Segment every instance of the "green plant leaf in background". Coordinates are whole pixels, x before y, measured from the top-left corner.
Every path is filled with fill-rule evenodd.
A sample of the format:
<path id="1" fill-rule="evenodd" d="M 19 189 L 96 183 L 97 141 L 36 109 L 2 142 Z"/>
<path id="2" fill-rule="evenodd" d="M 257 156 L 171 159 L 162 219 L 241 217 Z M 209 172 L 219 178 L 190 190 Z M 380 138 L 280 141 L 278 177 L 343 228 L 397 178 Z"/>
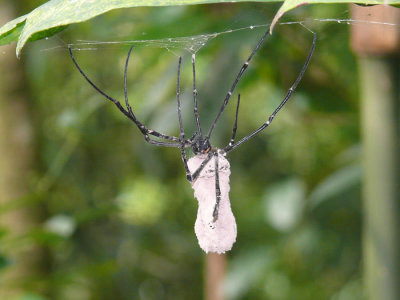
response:
<path id="1" fill-rule="evenodd" d="M 7 259 L 7 258 L 0 253 L 0 272 L 1 270 L 2 269 L 9 265 L 10 262 Z"/>
<path id="2" fill-rule="evenodd" d="M 280 18 L 288 11 L 302 5 L 309 4 L 327 3 L 327 4 L 350 3 L 357 3 L 365 5 L 390 4 L 400 4 L 400 0 L 393 0 L 391 1 L 379 0 L 361 1 L 343 0 L 285 0 L 284 2 L 276 14 L 271 24 L 270 30 L 271 34 L 274 27 Z"/>
<path id="3" fill-rule="evenodd" d="M 62 30 L 70 24 L 82 22 L 114 9 L 144 6 L 163 6 L 186 5 L 217 3 L 232 2 L 225 0 L 168 0 L 164 1 L 156 0 L 99 0 L 95 1 L 79 0 L 51 0 L 38 7 L 28 14 L 11 21 L 0 28 L 0 46 L 10 43 L 14 41 L 18 41 L 16 51 L 17 56 L 19 56 L 23 47 L 27 42 L 36 40 L 50 36 Z M 334 4 L 341 3 L 384 4 L 400 4 L 400 0 L 366 0 L 362 1 L 340 0 L 309 0 L 306 2 L 303 0 L 285 0 L 275 17 L 271 25 L 271 32 L 273 27 L 282 16 L 288 11 L 300 5 L 314 3 L 330 3 Z M 279 2 L 279 0 L 258 0 L 258 2 Z M 235 2 L 250 2 L 246 0 L 238 0 Z"/>
<path id="4" fill-rule="evenodd" d="M 0 37 L 1 35 L 0 42 L 0 46 L 8 44 L 14 41 L 17 41 L 25 24 L 25 21 L 28 15 L 24 15 L 11 21 L 1 27 L 0 32 Z"/>
<path id="5" fill-rule="evenodd" d="M 333 173 L 328 177 L 323 180 L 311 193 L 308 200 L 311 209 L 315 208 L 322 204 L 330 199 L 337 199 L 352 190 L 356 186 L 361 184 L 362 172 L 360 165 L 356 164 L 354 165 L 347 166 Z"/>
<path id="6" fill-rule="evenodd" d="M 18 298 L 18 300 L 45 300 L 48 298 L 45 298 L 42 296 L 34 294 L 28 293 L 30 294 L 26 294 L 21 297 Z"/>

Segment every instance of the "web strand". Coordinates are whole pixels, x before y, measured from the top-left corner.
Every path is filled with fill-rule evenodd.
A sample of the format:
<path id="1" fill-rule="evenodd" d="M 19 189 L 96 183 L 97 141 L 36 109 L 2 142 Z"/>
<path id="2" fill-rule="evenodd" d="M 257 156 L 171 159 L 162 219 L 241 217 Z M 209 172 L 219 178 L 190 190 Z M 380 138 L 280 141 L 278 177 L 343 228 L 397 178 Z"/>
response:
<path id="1" fill-rule="evenodd" d="M 56 35 L 56 39 L 60 41 L 64 45 L 44 49 L 41 51 L 51 51 L 65 49 L 69 46 L 75 51 L 94 51 L 105 48 L 118 47 L 122 45 L 140 47 L 161 48 L 166 50 L 176 56 L 181 56 L 182 51 L 192 55 L 195 54 L 212 40 L 219 36 L 233 33 L 241 31 L 251 30 L 259 28 L 266 28 L 270 26 L 270 22 L 266 24 L 260 24 L 243 27 L 217 32 L 184 37 L 173 37 L 158 39 L 128 40 L 110 41 L 88 40 L 78 40 L 75 42 L 69 44 L 63 41 L 60 37 Z M 310 18 L 299 21 L 285 22 L 278 23 L 278 26 L 300 25 L 311 31 L 312 24 L 319 23 L 333 23 L 349 25 L 359 25 L 368 23 L 371 24 L 391 26 L 400 26 L 400 24 L 367 20 L 344 19 L 326 18 Z"/>

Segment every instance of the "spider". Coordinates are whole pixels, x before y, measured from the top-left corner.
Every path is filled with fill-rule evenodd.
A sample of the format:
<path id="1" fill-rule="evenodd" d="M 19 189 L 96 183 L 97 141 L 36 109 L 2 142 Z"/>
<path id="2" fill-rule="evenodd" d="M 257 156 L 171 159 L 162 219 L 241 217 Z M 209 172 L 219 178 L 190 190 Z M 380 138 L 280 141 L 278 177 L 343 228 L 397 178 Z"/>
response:
<path id="1" fill-rule="evenodd" d="M 262 131 L 269 126 L 277 114 L 287 102 L 302 78 L 310 62 L 316 43 L 316 35 L 313 31 L 313 38 L 312 45 L 305 62 L 295 81 L 288 90 L 283 100 L 264 123 L 252 133 L 235 142 L 240 101 L 240 94 L 238 94 L 235 119 L 230 142 L 222 149 L 212 147 L 210 139 L 214 129 L 221 115 L 225 109 L 238 83 L 253 57 L 261 46 L 264 41 L 270 34 L 268 29 L 263 35 L 239 71 L 206 135 L 204 135 L 200 124 L 200 117 L 198 111 L 198 104 L 196 84 L 195 53 L 192 57 L 193 83 L 194 114 L 197 130 L 190 138 L 186 139 L 182 121 L 180 95 L 180 74 L 182 58 L 180 56 L 178 62 L 176 95 L 177 101 L 177 109 L 180 132 L 179 137 L 167 135 L 148 128 L 136 117 L 128 100 L 127 89 L 127 73 L 129 60 L 134 46 L 130 47 L 126 60 L 124 72 L 124 92 L 126 108 L 123 107 L 119 101 L 108 95 L 92 82 L 79 66 L 74 56 L 70 45 L 68 45 L 69 54 L 75 66 L 92 87 L 106 98 L 114 103 L 120 111 L 136 125 L 148 143 L 159 146 L 179 148 L 187 179 L 191 183 L 199 203 L 198 215 L 195 226 L 195 231 L 201 248 L 206 252 L 212 252 L 223 253 L 230 250 L 236 239 L 236 225 L 228 197 L 230 168 L 226 155 Z M 187 160 L 185 148 L 190 148 L 195 156 Z M 156 141 L 154 137 L 161 139 Z"/>

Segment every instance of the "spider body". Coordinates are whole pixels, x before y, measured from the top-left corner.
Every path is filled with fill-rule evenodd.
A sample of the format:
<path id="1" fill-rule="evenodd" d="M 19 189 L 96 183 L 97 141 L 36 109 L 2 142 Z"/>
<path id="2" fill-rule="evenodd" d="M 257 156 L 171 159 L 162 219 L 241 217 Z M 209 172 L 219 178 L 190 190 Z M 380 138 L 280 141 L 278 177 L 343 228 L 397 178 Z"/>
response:
<path id="1" fill-rule="evenodd" d="M 192 138 L 192 143 L 191 147 L 193 152 L 195 155 L 200 154 L 208 153 L 211 149 L 211 145 L 208 139 L 199 133 L 197 132 L 196 131 Z"/>
<path id="2" fill-rule="evenodd" d="M 146 142 L 159 146 L 179 148 L 187 179 L 192 185 L 195 195 L 199 203 L 198 216 L 195 226 L 195 231 L 202 249 L 207 252 L 216 252 L 221 253 L 230 250 L 236 239 L 236 223 L 230 207 L 229 196 L 229 185 L 230 165 L 225 156 L 230 152 L 269 126 L 277 114 L 289 99 L 306 71 L 316 44 L 316 36 L 313 32 L 313 42 L 305 62 L 295 81 L 289 89 L 281 103 L 263 124 L 257 129 L 237 142 L 235 142 L 240 101 L 240 93 L 238 96 L 235 121 L 230 142 L 224 149 L 211 148 L 210 140 L 213 130 L 230 99 L 238 83 L 253 57 L 269 34 L 269 29 L 261 38 L 248 58 L 239 71 L 230 89 L 226 95 L 219 111 L 207 134 L 203 136 L 200 124 L 200 117 L 198 111 L 195 64 L 195 54 L 192 55 L 194 112 L 197 129 L 190 139 L 185 139 L 185 135 L 182 121 L 180 95 L 180 81 L 181 57 L 179 57 L 178 65 L 176 94 L 177 98 L 177 108 L 180 132 L 179 137 L 170 136 L 148 128 L 136 118 L 129 103 L 127 93 L 127 72 L 129 59 L 132 52 L 133 46 L 129 50 L 125 65 L 124 78 L 124 90 L 126 109 L 114 98 L 106 94 L 91 81 L 79 66 L 74 57 L 70 45 L 68 47 L 71 58 L 76 67 L 86 80 L 101 94 L 116 105 L 119 110 L 135 124 L 143 135 Z M 191 148 L 195 157 L 187 159 L 186 148 Z M 154 137 L 162 140 L 155 140 Z"/>

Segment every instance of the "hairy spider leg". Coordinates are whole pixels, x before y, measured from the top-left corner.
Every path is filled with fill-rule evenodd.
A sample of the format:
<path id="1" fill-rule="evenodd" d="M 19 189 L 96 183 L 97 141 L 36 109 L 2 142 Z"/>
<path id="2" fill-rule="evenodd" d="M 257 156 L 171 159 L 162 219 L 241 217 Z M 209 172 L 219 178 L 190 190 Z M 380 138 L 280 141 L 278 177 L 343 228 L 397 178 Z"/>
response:
<path id="1" fill-rule="evenodd" d="M 192 182 L 193 182 L 197 179 L 201 172 L 207 164 L 211 159 L 213 156 L 213 151 L 210 151 L 208 154 L 208 155 L 203 161 L 196 171 L 192 174 Z"/>
<path id="2" fill-rule="evenodd" d="M 192 176 L 190 171 L 189 171 L 185 149 L 185 137 L 182 118 L 181 112 L 180 93 L 180 74 L 182 58 L 180 57 L 179 56 L 177 75 L 177 86 L 176 90 L 177 104 L 178 116 L 180 131 L 180 148 L 181 156 L 184 166 L 186 174 L 186 177 L 189 182 L 192 182 Z"/>
<path id="3" fill-rule="evenodd" d="M 218 150 L 214 152 L 215 162 L 215 183 L 216 197 L 216 201 L 213 212 L 213 220 L 214 224 L 217 221 L 218 217 L 219 205 L 221 198 L 220 184 L 219 179 Z M 232 131 L 232 136 L 230 141 L 227 147 L 226 147 L 222 150 L 225 154 L 227 149 L 233 145 L 235 138 L 237 129 L 238 115 L 240 103 L 240 94 L 238 94 L 237 106 L 236 109 L 235 120 L 234 125 Z M 208 159 L 206 163 L 204 165 L 210 160 Z"/>
<path id="4" fill-rule="evenodd" d="M 247 68 L 251 60 L 269 34 L 269 28 L 264 34 L 257 44 L 256 46 L 246 61 L 241 68 L 232 86 L 225 97 L 219 112 L 218 113 L 213 123 L 210 128 L 206 138 L 209 140 L 213 131 L 214 128 L 220 116 L 224 110 L 229 101 L 230 98 L 240 79 Z"/>
<path id="5" fill-rule="evenodd" d="M 232 131 L 232 135 L 231 139 L 229 143 L 224 149 L 223 151 L 226 153 L 233 145 L 235 140 L 237 128 L 238 117 L 240 102 L 240 92 L 238 95 L 237 105 L 236 109 L 235 120 L 234 125 Z"/>
<path id="6" fill-rule="evenodd" d="M 74 56 L 70 45 L 68 45 L 69 54 L 74 64 L 78 70 L 91 86 L 102 95 L 109 100 L 114 103 L 121 112 L 132 121 L 133 121 L 138 128 L 144 136 L 146 142 L 159 146 L 172 147 L 181 147 L 181 143 L 159 142 L 161 141 L 152 140 L 149 135 L 168 140 L 180 142 L 180 139 L 176 137 L 163 134 L 153 130 L 149 129 L 136 118 L 130 106 L 127 106 L 128 111 L 121 105 L 119 101 L 112 97 L 108 95 L 92 82 L 79 66 Z M 124 77 L 124 87 L 125 99 L 128 104 L 127 97 L 127 90 L 126 83 L 127 73 L 127 69 L 129 58 L 133 48 L 133 45 L 130 50 L 126 61 Z M 187 141 L 185 141 L 185 146 L 189 146 L 191 144 Z"/>
<path id="7" fill-rule="evenodd" d="M 214 224 L 216 222 L 218 218 L 218 214 L 219 206 L 221 198 L 221 194 L 219 178 L 219 169 L 218 154 L 218 150 L 214 152 L 215 172 L 215 184 L 216 198 L 216 202 L 213 211 L 213 220 Z"/>
<path id="8" fill-rule="evenodd" d="M 196 171 L 192 175 L 189 169 L 187 163 L 187 159 L 185 149 L 185 136 L 184 131 L 181 111 L 180 92 L 180 74 L 182 57 L 179 57 L 178 65 L 177 78 L 177 89 L 176 89 L 178 113 L 179 124 L 180 128 L 181 156 L 184 166 L 187 180 L 192 183 L 196 180 L 202 170 L 214 155 L 215 163 L 215 179 L 216 199 L 216 203 L 213 212 L 213 222 L 215 223 L 218 218 L 218 212 L 219 204 L 221 199 L 221 195 L 219 179 L 218 152 L 212 149 Z M 198 112 L 197 107 L 197 93 L 195 79 L 195 57 L 193 54 L 192 58 L 193 74 L 193 83 L 194 109 L 198 133 L 201 135 L 201 131 Z"/>
<path id="9" fill-rule="evenodd" d="M 296 88 L 298 84 L 303 77 L 306 70 L 308 66 L 314 51 L 316 43 L 316 35 L 313 31 L 313 40 L 311 48 L 309 52 L 306 60 L 297 78 L 293 84 L 288 90 L 286 95 L 283 100 L 275 110 L 270 116 L 267 121 L 260 126 L 257 130 L 241 139 L 240 141 L 233 145 L 229 147 L 229 144 L 226 150 L 227 153 L 231 151 L 251 138 L 269 126 L 275 117 L 276 115 L 286 103 L 289 99 Z"/>
<path id="10" fill-rule="evenodd" d="M 126 61 L 125 65 L 124 74 L 124 93 L 126 106 L 129 113 L 132 118 L 137 119 L 133 112 L 128 99 L 127 84 L 127 73 L 128 69 L 129 61 L 134 45 L 132 45 L 129 50 Z"/>
<path id="11" fill-rule="evenodd" d="M 193 78 L 193 88 L 194 106 L 194 113 L 197 127 L 197 131 L 201 137 L 202 135 L 202 133 L 200 124 L 200 120 L 198 112 L 198 103 L 197 98 L 198 92 L 196 88 L 196 81 L 195 62 L 195 54 L 193 54 L 192 57 Z"/>
<path id="12" fill-rule="evenodd" d="M 181 113 L 180 90 L 180 73 L 182 57 L 179 57 L 178 65 L 177 78 L 177 91 L 176 89 L 177 97 L 178 115 L 180 130 L 181 152 L 181 156 L 184 166 L 187 180 L 192 183 L 196 180 L 202 170 L 214 155 L 215 163 L 215 183 L 216 199 L 216 203 L 213 210 L 213 222 L 215 223 L 218 218 L 218 212 L 219 204 L 221 199 L 221 195 L 219 177 L 218 154 L 218 150 L 211 149 L 207 157 L 203 161 L 197 170 L 192 174 L 188 168 L 184 142 L 185 138 L 182 117 Z M 195 55 L 192 55 L 193 79 L 193 85 L 194 107 L 194 113 L 196 121 L 198 133 L 202 136 L 201 131 L 200 123 L 197 106 L 197 92 L 196 88 L 195 65 Z"/>

